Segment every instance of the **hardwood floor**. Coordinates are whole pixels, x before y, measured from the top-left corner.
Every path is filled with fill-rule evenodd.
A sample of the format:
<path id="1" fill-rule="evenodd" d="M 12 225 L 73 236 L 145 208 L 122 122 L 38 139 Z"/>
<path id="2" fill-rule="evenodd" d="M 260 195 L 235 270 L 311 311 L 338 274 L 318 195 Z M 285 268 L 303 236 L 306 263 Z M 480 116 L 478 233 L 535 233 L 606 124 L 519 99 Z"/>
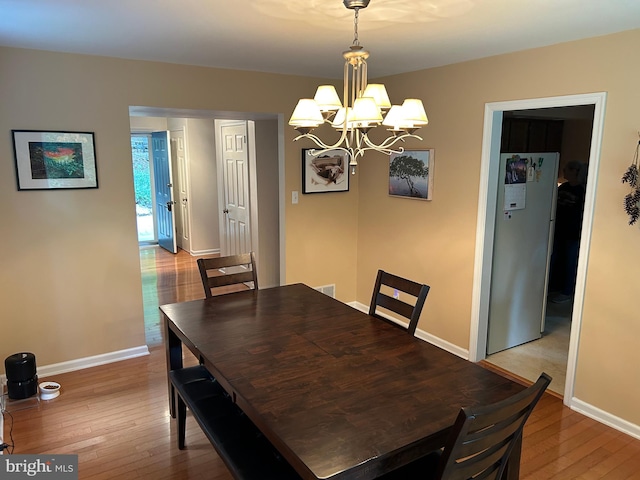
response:
<path id="1" fill-rule="evenodd" d="M 42 453 L 79 454 L 79 479 L 201 479 L 228 480 L 232 478 L 206 438 L 190 415 L 187 420 L 187 448 L 181 452 L 176 446 L 176 422 L 170 418 L 168 412 L 165 360 L 157 305 L 204 297 L 194 258 L 183 252 L 174 256 L 154 248 L 140 250 L 144 289 L 145 323 L 151 355 L 51 377 L 63 386 L 59 398 L 47 401 L 28 400 L 8 402 L 7 409 L 13 416 L 13 431 L 14 453 Z M 520 478 L 533 480 L 554 479 L 613 480 L 640 479 L 640 441 L 594 421 L 563 406 L 560 399 L 548 394 L 542 398 L 525 427 Z M 12 422 L 7 415 L 4 430 L 4 442 L 11 443 L 9 432 Z M 188 363 L 196 361 L 191 357 L 184 360 Z"/>

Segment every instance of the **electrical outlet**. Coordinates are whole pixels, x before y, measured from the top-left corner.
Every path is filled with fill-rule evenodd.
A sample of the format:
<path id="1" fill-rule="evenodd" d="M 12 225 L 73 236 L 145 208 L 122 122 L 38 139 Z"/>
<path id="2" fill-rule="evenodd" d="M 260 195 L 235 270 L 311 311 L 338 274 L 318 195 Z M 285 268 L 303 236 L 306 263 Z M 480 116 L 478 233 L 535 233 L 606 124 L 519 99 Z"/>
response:
<path id="1" fill-rule="evenodd" d="M 292 191 L 292 204 L 298 204 L 298 191 Z"/>

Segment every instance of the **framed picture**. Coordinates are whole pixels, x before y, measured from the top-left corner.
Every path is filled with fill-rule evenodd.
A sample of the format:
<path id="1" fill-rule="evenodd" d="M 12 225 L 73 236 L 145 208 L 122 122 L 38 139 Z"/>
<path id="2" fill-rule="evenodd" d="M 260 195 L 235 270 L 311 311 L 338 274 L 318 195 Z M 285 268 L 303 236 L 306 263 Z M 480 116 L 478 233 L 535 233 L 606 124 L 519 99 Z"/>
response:
<path id="1" fill-rule="evenodd" d="M 331 150 L 325 153 L 315 156 L 310 153 L 313 149 L 303 149 L 302 152 L 303 193 L 319 193 L 349 191 L 348 158 L 347 153 L 341 150 Z"/>
<path id="2" fill-rule="evenodd" d="M 87 132 L 58 132 L 23 130 L 12 130 L 18 190 L 71 189 L 98 188 L 95 151 L 94 134 Z"/>
<path id="3" fill-rule="evenodd" d="M 425 149 L 421 150 L 406 150 L 400 153 L 390 155 L 389 181 L 389 195 L 415 199 L 428 200 L 432 200 L 434 161 L 434 149 Z"/>

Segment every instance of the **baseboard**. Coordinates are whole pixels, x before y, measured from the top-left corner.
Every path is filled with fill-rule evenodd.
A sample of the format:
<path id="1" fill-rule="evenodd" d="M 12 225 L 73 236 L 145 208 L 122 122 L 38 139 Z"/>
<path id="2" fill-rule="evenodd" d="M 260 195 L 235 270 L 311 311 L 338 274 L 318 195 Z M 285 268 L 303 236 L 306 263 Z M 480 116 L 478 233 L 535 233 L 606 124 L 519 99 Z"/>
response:
<path id="1" fill-rule="evenodd" d="M 82 358 L 55 364 L 40 366 L 36 365 L 37 374 L 39 379 L 45 377 L 69 372 L 97 366 L 138 357 L 148 355 L 149 351 L 147 345 L 136 347 L 94 356 Z M 3 384 L 6 380 L 6 376 L 4 373 L 1 377 Z"/>
<path id="2" fill-rule="evenodd" d="M 220 250 L 219 248 L 217 249 L 197 250 L 193 250 L 189 252 L 191 256 L 196 256 L 211 255 L 220 254 Z"/>
<path id="3" fill-rule="evenodd" d="M 573 410 L 593 419 L 608 426 L 631 436 L 637 439 L 640 439 L 640 426 L 627 421 L 573 397 L 571 400 L 569 407 Z"/>
<path id="4" fill-rule="evenodd" d="M 467 360 L 469 359 L 469 351 L 442 339 L 418 328 L 415 333 L 415 337 L 432 344 L 448 352 Z M 363 312 L 368 313 L 369 309 L 369 306 L 355 301 L 353 302 L 348 302 L 347 304 L 352 307 Z M 393 322 L 406 328 L 408 327 L 408 323 L 397 319 L 383 313 L 380 313 L 380 315 Z"/>

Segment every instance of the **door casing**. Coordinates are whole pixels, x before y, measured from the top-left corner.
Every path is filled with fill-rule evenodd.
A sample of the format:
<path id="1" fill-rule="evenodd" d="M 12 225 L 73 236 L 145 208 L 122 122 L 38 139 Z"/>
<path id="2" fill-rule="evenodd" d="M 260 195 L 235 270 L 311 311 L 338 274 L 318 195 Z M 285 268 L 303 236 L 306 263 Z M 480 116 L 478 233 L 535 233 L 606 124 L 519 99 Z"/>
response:
<path id="1" fill-rule="evenodd" d="M 485 358 L 488 326 L 488 311 L 492 264 L 496 202 L 497 177 L 499 173 L 500 148 L 503 112 L 507 111 L 588 105 L 594 105 L 594 113 L 587 183 L 576 285 L 564 396 L 565 405 L 572 406 L 575 383 L 575 376 L 585 288 L 590 242 L 591 238 L 597 181 L 597 172 L 599 167 L 607 92 L 596 93 L 489 103 L 485 107 L 478 207 L 470 334 L 469 359 L 476 362 Z"/>

